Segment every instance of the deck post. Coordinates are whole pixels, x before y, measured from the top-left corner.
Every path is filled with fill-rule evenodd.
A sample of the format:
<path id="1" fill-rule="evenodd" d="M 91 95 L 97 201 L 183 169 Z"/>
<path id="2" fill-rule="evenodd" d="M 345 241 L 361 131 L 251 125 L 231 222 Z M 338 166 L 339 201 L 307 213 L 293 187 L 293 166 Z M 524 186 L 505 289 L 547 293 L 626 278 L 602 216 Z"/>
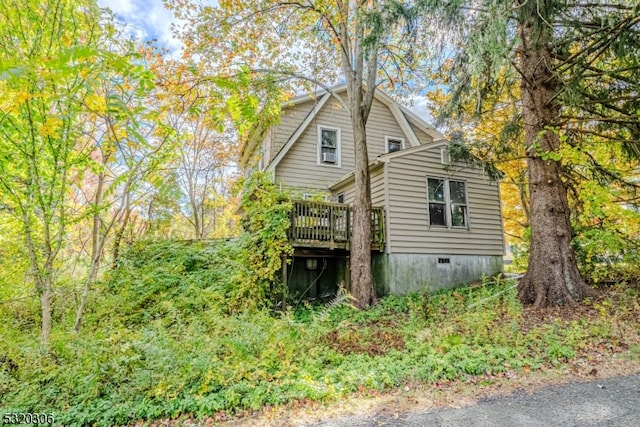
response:
<path id="1" fill-rule="evenodd" d="M 334 248 L 334 244 L 336 228 L 335 213 L 333 206 L 330 206 L 329 209 L 330 234 L 330 240 L 331 248 Z"/>

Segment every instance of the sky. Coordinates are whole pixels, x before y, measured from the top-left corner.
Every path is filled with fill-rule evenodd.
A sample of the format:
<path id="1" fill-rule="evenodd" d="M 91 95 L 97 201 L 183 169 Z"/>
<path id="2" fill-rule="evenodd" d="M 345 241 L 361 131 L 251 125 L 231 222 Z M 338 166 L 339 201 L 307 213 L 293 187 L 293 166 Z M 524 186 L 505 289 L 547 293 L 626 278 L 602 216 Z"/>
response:
<path id="1" fill-rule="evenodd" d="M 98 0 L 98 6 L 111 9 L 115 14 L 119 20 L 127 24 L 129 30 L 134 37 L 143 40 L 148 40 L 157 39 L 159 47 L 167 48 L 171 52 L 176 52 L 181 49 L 182 43 L 174 37 L 171 31 L 171 23 L 176 21 L 172 12 L 165 9 L 162 0 Z"/>

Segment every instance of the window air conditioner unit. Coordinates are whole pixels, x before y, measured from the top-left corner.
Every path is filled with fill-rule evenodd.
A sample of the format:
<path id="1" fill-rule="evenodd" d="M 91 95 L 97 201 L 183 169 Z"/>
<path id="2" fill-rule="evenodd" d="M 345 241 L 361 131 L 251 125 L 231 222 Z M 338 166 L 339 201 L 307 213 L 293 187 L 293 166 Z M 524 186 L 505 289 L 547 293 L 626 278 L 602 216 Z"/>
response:
<path id="1" fill-rule="evenodd" d="M 336 163 L 336 154 L 332 152 L 325 152 L 323 153 L 322 154 L 322 161 L 326 163 Z"/>

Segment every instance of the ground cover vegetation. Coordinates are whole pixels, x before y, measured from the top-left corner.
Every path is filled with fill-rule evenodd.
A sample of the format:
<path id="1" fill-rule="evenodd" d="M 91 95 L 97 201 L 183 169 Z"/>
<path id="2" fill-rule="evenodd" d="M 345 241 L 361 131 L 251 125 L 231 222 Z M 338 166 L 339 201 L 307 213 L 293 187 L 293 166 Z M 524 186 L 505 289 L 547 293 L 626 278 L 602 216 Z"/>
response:
<path id="1" fill-rule="evenodd" d="M 87 307 L 82 336 L 73 333 L 74 310 L 57 309 L 48 353 L 42 350 L 37 330 L 38 308 L 36 301 L 28 300 L 0 306 L 0 407 L 9 412 L 52 412 L 61 425 L 127 425 L 142 420 L 185 417 L 223 419 L 238 413 L 291 402 L 313 400 L 328 402 L 351 393 L 374 394 L 416 381 L 440 385 L 452 380 L 482 382 L 532 370 L 543 370 L 574 363 L 584 365 L 619 354 L 637 358 L 640 353 L 640 312 L 638 283 L 603 288 L 599 297 L 579 305 L 572 316 L 563 316 L 562 311 L 539 313 L 521 307 L 513 282 L 493 278 L 469 287 L 426 296 L 386 297 L 374 308 L 362 312 L 350 305 L 346 296 L 326 306 L 301 305 L 274 312 L 272 303 L 263 308 L 239 309 L 232 297 L 237 288 L 233 282 L 241 243 L 236 241 L 186 243 L 167 241 L 136 243 L 121 256 L 118 267 L 97 284 Z"/>

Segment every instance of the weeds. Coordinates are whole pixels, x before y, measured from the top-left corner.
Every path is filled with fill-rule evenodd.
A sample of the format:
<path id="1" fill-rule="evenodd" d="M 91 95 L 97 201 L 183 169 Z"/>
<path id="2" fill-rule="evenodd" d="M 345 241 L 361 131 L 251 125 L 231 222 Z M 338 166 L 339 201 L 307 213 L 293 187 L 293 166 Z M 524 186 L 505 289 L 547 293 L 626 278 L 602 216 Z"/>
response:
<path id="1" fill-rule="evenodd" d="M 167 246 L 136 248 L 135 259 L 128 259 L 102 286 L 88 314 L 85 334 L 77 336 L 61 328 L 53 331 L 50 353 L 40 353 L 38 332 L 24 327 L 37 312 L 23 314 L 19 322 L 0 321 L 0 406 L 7 412 L 53 412 L 57 423 L 67 426 L 132 424 L 141 419 L 173 418 L 189 414 L 202 418 L 221 413 L 231 413 L 307 399 L 329 401 L 353 392 L 380 391 L 415 381 L 436 382 L 477 377 L 487 382 L 494 376 L 558 366 L 596 354 L 608 357 L 618 351 L 635 358 L 640 353 L 638 288 L 626 286 L 612 287 L 604 298 L 577 307 L 571 316 L 562 311 L 539 313 L 523 310 L 517 301 L 513 284 L 504 280 L 425 296 L 387 297 L 371 310 L 359 311 L 350 306 L 348 294 L 341 294 L 328 306 L 307 306 L 274 314 L 264 310 L 233 313 L 225 309 L 225 280 L 224 246 L 213 246 L 206 251 L 190 254 L 183 248 Z M 14 311 L 2 311 L 0 316 L 11 316 Z"/>

